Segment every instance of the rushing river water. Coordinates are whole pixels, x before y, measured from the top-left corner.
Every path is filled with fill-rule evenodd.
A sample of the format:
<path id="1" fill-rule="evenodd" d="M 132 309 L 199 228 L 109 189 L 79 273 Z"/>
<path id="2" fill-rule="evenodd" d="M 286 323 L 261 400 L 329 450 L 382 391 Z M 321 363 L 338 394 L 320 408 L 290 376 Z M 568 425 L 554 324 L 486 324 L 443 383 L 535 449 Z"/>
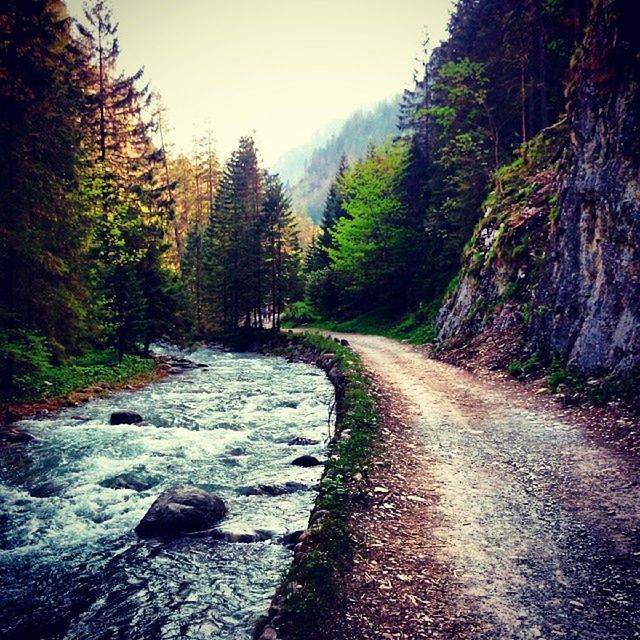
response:
<path id="1" fill-rule="evenodd" d="M 298 436 L 326 442 L 332 388 L 322 373 L 313 367 L 254 355 L 242 355 L 202 349 L 188 357 L 209 367 L 190 370 L 134 392 L 124 392 L 63 412 L 49 420 L 23 422 L 22 426 L 38 439 L 12 448 L 0 461 L 0 638 L 21 640 L 65 638 L 69 640 L 248 639 L 257 617 L 265 610 L 283 572 L 291 560 L 291 553 L 281 542 L 282 535 L 305 528 L 322 468 L 299 468 L 290 462 L 303 452 L 322 457 L 325 445 L 291 446 L 287 442 Z M 133 530 L 156 497 L 166 488 L 178 484 L 193 484 L 222 496 L 230 511 L 220 527 L 223 531 L 241 533 L 263 532 L 266 541 L 243 544 L 188 537 L 167 541 L 138 539 Z M 109 426 L 109 416 L 115 409 L 133 409 L 145 418 L 141 425 Z M 280 496 L 246 495 L 250 487 L 298 482 L 297 490 Z M 133 482 L 137 489 L 114 487 Z"/>

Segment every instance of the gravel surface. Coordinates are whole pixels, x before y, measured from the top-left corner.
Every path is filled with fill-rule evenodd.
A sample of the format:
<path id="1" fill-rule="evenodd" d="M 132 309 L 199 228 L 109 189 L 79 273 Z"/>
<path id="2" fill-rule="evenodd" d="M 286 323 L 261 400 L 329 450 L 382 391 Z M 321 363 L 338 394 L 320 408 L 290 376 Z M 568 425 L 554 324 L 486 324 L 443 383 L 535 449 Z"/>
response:
<path id="1" fill-rule="evenodd" d="M 362 357 L 382 390 L 381 405 L 386 418 L 382 444 L 387 451 L 371 472 L 363 506 L 351 519 L 358 543 L 355 567 L 345 593 L 344 609 L 336 620 L 335 638 L 449 638 L 499 639 L 562 638 L 631 640 L 640 636 L 640 486 L 637 460 L 591 436 L 590 431 L 553 408 L 544 408 L 511 385 L 473 375 L 452 366 L 429 359 L 417 349 L 380 337 L 341 334 Z"/>

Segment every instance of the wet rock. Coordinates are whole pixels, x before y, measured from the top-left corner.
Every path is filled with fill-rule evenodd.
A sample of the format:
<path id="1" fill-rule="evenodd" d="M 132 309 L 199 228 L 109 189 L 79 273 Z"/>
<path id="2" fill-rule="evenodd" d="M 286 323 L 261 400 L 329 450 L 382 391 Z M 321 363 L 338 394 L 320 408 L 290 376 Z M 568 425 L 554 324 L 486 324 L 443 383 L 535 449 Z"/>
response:
<path id="1" fill-rule="evenodd" d="M 260 636 L 261 636 L 263 631 L 270 622 L 271 619 L 269 615 L 263 613 L 258 619 L 255 625 L 254 630 L 252 636 L 252 640 L 259 640 Z"/>
<path id="2" fill-rule="evenodd" d="M 340 342 L 341 345 L 348 348 L 349 344 L 348 340 L 344 339 L 341 339 Z"/>
<path id="3" fill-rule="evenodd" d="M 261 542 L 272 539 L 274 537 L 274 533 L 270 531 L 266 531 L 258 530 L 252 533 L 233 532 L 229 531 L 213 530 L 210 535 L 215 539 L 231 543 L 249 544 L 252 543 Z"/>
<path id="4" fill-rule="evenodd" d="M 139 535 L 144 536 L 173 535 L 183 533 L 193 532 L 210 528 L 226 516 L 228 510 L 221 498 L 196 487 L 188 486 L 177 486 L 169 489 L 160 495 L 152 505 L 147 513 L 135 529 Z"/>
<path id="5" fill-rule="evenodd" d="M 278 636 L 276 631 L 272 626 L 267 626 L 262 633 L 259 638 L 259 640 L 278 640 Z"/>
<path id="6" fill-rule="evenodd" d="M 309 446 L 316 445 L 320 443 L 320 441 L 312 439 L 301 437 L 296 437 L 291 440 L 288 443 L 289 446 Z"/>
<path id="7" fill-rule="evenodd" d="M 312 527 L 318 525 L 323 520 L 329 517 L 330 515 L 329 511 L 323 509 L 319 509 L 314 511 L 310 518 L 309 522 L 309 526 Z"/>
<path id="8" fill-rule="evenodd" d="M 65 489 L 62 485 L 53 481 L 47 481 L 36 485 L 29 489 L 29 493 L 32 497 L 41 498 L 49 498 L 60 494 Z"/>
<path id="9" fill-rule="evenodd" d="M 310 467 L 322 465 L 323 463 L 314 456 L 308 455 L 303 455 L 293 460 L 291 464 L 297 466 L 306 467 Z"/>
<path id="10" fill-rule="evenodd" d="M 110 422 L 111 425 L 131 424 L 136 424 L 142 422 L 143 419 L 141 415 L 133 411 L 127 410 L 122 410 L 111 413 Z"/>
<path id="11" fill-rule="evenodd" d="M 22 443 L 31 441 L 36 439 L 35 437 L 28 433 L 24 431 L 14 428 L 8 428 L 10 429 L 5 429 L 0 432 L 0 441 L 6 443 L 12 444 L 17 443 Z"/>
<path id="12" fill-rule="evenodd" d="M 69 419 L 79 422 L 86 422 L 90 420 L 90 418 L 86 416 L 82 415 L 73 415 L 69 417 L 71 418 Z"/>
<path id="13" fill-rule="evenodd" d="M 120 489 L 126 489 L 133 490 L 138 492 L 148 490 L 159 483 L 159 479 L 149 475 L 130 473 L 124 473 L 113 477 L 105 479 L 98 484 L 101 486 L 107 488 L 119 490 Z"/>
<path id="14" fill-rule="evenodd" d="M 249 496 L 278 496 L 307 490 L 311 488 L 303 483 L 293 482 L 287 482 L 282 485 L 268 485 L 262 484 L 241 490 L 240 493 Z"/>
<path id="15" fill-rule="evenodd" d="M 298 543 L 301 536 L 304 530 L 298 530 L 296 531 L 290 532 L 286 534 L 282 537 L 282 544 L 285 546 L 294 546 Z"/>

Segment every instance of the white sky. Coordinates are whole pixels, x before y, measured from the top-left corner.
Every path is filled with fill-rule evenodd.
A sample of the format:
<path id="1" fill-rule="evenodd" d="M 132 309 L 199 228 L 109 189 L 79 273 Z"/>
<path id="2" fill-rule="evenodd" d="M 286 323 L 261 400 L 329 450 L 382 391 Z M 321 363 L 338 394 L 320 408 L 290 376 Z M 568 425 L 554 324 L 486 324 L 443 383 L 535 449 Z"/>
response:
<path id="1" fill-rule="evenodd" d="M 120 23 L 121 65 L 128 73 L 144 66 L 146 82 L 163 97 L 176 150 L 190 151 L 194 135 L 210 126 L 219 153 L 225 157 L 235 146 L 240 136 L 254 133 L 262 156 L 269 166 L 285 151 L 306 142 L 313 132 L 325 124 L 402 91 L 409 83 L 426 25 L 434 45 L 444 37 L 452 0 L 112 0 L 114 19 Z M 81 16 L 82 0 L 66 0 L 72 16 Z"/>

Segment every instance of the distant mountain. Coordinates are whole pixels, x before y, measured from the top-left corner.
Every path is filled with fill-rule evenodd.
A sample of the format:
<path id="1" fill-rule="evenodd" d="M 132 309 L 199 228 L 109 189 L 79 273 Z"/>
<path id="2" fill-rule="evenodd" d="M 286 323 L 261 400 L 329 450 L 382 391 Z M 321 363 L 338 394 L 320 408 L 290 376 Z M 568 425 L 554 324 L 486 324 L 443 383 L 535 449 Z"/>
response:
<path id="1" fill-rule="evenodd" d="M 399 96 L 380 103 L 370 111 L 359 110 L 351 116 L 334 132 L 325 138 L 321 146 L 310 144 L 294 149 L 280 159 L 276 165 L 276 169 L 285 181 L 289 181 L 294 208 L 301 213 L 306 213 L 317 223 L 321 218 L 326 197 L 332 181 L 336 174 L 341 156 L 345 153 L 351 163 L 363 156 L 370 142 L 378 146 L 397 133 L 397 116 Z M 323 138 L 319 133 L 318 138 Z"/>
<path id="2" fill-rule="evenodd" d="M 276 162 L 273 168 L 274 172 L 279 174 L 282 180 L 286 183 L 293 185 L 300 181 L 304 175 L 305 165 L 311 156 L 314 150 L 322 146 L 343 127 L 346 121 L 345 119 L 337 119 L 332 121 L 314 133 L 310 140 L 305 144 L 289 150 L 280 157 Z"/>

